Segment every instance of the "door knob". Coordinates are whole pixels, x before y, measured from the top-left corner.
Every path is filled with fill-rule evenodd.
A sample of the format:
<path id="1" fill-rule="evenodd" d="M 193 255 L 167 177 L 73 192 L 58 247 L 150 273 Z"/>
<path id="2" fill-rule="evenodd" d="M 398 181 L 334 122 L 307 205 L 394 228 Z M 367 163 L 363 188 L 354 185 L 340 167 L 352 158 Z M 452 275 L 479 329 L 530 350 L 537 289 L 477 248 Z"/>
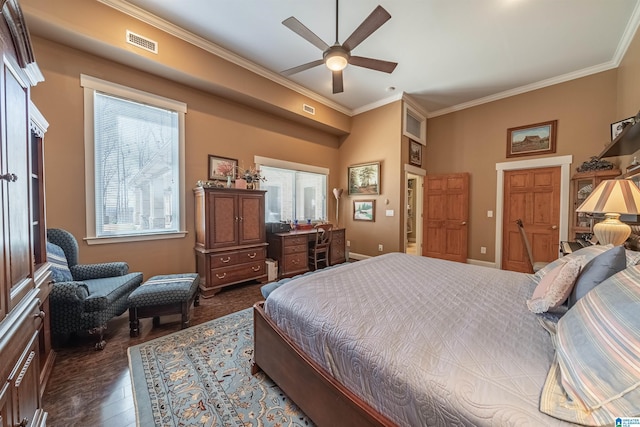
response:
<path id="1" fill-rule="evenodd" d="M 553 225 L 551 228 L 553 230 L 555 230 L 559 227 L 557 225 Z"/>
<path id="2" fill-rule="evenodd" d="M 468 222 L 464 221 L 460 224 L 462 225 L 466 225 L 467 223 Z"/>

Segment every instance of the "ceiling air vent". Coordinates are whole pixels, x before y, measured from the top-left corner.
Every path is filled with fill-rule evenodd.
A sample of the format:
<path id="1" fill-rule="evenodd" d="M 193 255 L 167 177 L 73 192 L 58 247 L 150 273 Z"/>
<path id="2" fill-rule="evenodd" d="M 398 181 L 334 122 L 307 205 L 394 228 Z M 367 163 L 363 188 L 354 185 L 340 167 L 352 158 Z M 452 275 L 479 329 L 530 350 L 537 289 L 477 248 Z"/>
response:
<path id="1" fill-rule="evenodd" d="M 154 41 L 132 32 L 127 30 L 126 34 L 127 42 L 138 47 L 146 50 L 156 54 L 158 53 L 158 44 Z"/>
<path id="2" fill-rule="evenodd" d="M 314 115 L 315 115 L 315 108 L 307 104 L 303 104 L 303 111 L 304 111 L 309 114 Z"/>

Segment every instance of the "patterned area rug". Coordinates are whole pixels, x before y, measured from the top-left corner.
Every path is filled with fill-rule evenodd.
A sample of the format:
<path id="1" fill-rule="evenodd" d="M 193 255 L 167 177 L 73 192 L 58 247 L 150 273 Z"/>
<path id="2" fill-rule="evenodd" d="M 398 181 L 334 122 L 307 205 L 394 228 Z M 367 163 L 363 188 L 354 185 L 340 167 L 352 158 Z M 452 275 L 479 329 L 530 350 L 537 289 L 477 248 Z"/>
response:
<path id="1" fill-rule="evenodd" d="M 156 426 L 314 426 L 311 422 L 263 372 L 253 377 L 250 372 L 253 353 L 253 313 L 251 308 L 132 347 L 128 348 L 129 364 L 134 391 L 138 426 Z"/>

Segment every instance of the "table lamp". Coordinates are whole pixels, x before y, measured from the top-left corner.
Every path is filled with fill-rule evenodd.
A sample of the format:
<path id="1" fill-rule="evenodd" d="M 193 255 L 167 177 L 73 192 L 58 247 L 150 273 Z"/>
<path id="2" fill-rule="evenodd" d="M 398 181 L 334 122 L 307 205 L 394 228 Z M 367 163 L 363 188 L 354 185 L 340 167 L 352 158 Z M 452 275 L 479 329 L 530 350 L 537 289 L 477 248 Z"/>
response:
<path id="1" fill-rule="evenodd" d="M 608 180 L 602 181 L 576 210 L 579 213 L 600 213 L 605 215 L 605 219 L 594 226 L 593 231 L 599 242 L 603 245 L 609 244 L 620 245 L 624 243 L 631 233 L 631 227 L 619 220 L 620 214 L 640 214 L 640 190 L 631 180 L 619 179 L 617 180 Z"/>

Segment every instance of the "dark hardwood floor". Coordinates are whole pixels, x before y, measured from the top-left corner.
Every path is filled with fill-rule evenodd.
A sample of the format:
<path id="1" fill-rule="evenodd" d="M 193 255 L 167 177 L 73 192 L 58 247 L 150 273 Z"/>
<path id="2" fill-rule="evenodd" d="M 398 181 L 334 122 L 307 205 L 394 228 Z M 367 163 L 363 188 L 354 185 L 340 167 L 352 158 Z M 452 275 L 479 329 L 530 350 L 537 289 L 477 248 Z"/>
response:
<path id="1" fill-rule="evenodd" d="M 89 336 L 79 336 L 57 345 L 55 349 L 57 355 L 54 367 L 43 397 L 43 407 L 48 413 L 47 426 L 72 426 L 91 427 L 95 426 L 124 427 L 135 426 L 135 412 L 128 364 L 127 347 L 180 330 L 179 315 L 162 318 L 160 327 L 152 328 L 152 318 L 140 320 L 140 336 L 136 338 L 129 338 L 128 312 L 125 313 L 109 322 L 106 338 L 107 344 L 103 351 L 94 351 L 94 339 Z M 212 298 L 200 300 L 200 306 L 192 309 L 191 316 L 191 325 L 202 323 L 250 307 L 256 302 L 263 299 L 260 291 L 261 283 L 230 286 Z"/>

